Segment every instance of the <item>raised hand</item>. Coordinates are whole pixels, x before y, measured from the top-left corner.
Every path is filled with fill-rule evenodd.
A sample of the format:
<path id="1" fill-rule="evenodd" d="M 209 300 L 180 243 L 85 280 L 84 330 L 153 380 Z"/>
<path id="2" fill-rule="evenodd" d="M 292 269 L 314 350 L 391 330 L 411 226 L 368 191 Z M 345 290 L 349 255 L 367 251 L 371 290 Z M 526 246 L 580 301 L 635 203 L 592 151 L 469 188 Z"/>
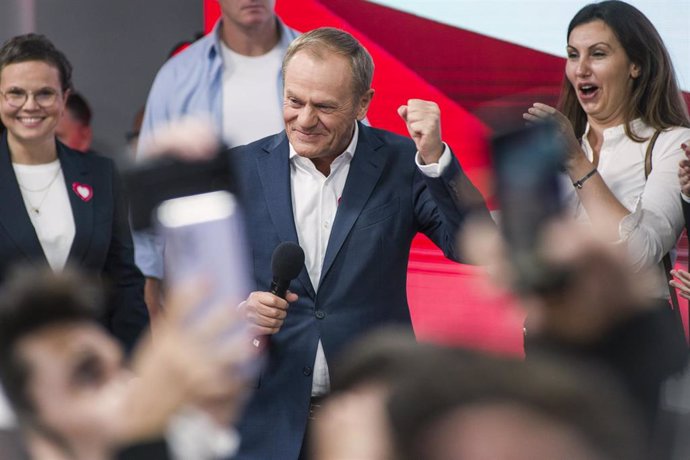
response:
<path id="1" fill-rule="evenodd" d="M 566 145 L 568 153 L 568 160 L 580 160 L 584 158 L 584 154 L 578 140 L 575 135 L 573 128 L 567 117 L 555 108 L 545 104 L 537 102 L 532 105 L 522 117 L 530 123 L 536 123 L 548 121 L 553 122 L 557 125 Z"/>
<path id="2" fill-rule="evenodd" d="M 411 99 L 407 101 L 407 105 L 403 105 L 398 108 L 398 113 L 405 122 L 409 133 L 411 137 L 414 141 L 424 163 L 429 164 L 437 163 L 444 150 L 443 143 L 441 139 L 440 118 L 440 110 L 437 104 L 433 102 L 416 99 Z"/>

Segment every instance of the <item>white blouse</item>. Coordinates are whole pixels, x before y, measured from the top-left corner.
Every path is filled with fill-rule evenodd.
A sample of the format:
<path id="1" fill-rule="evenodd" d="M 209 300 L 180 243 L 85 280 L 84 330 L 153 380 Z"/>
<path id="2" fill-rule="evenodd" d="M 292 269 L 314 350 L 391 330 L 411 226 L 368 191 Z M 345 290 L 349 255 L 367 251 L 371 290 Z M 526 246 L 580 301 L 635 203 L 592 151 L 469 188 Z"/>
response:
<path id="1" fill-rule="evenodd" d="M 50 163 L 37 165 L 12 164 L 28 214 L 50 267 L 55 271 L 62 270 L 66 263 L 75 235 L 75 225 L 68 193 L 59 160 Z"/>
<path id="2" fill-rule="evenodd" d="M 623 124 L 603 131 L 604 139 L 599 155 L 598 172 L 614 195 L 631 213 L 622 219 L 619 224 L 620 241 L 627 243 L 630 260 L 636 270 L 660 264 L 665 254 L 671 251 L 674 259 L 676 242 L 683 229 L 684 222 L 680 200 L 680 187 L 677 174 L 679 162 L 683 157 L 681 144 L 690 140 L 690 129 L 677 127 L 661 132 L 653 148 L 651 173 L 645 181 L 644 164 L 648 141 L 638 143 L 626 137 Z M 573 186 L 565 187 L 567 201 L 574 211 L 577 220 L 590 222 Z M 666 276 L 660 266 L 653 295 L 658 298 L 668 298 L 668 291 Z M 650 138 L 656 131 L 638 119 L 631 123 L 631 130 L 643 138 Z M 593 160 L 593 151 L 587 139 L 589 124 L 584 134 L 582 145 L 588 159 Z"/>

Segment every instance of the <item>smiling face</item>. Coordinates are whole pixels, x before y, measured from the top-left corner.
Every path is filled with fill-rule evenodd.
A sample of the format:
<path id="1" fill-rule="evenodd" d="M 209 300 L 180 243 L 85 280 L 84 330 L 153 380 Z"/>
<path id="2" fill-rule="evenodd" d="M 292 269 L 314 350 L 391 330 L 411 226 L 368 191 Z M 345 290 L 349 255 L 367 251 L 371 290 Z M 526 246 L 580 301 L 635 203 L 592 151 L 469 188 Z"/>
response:
<path id="1" fill-rule="evenodd" d="M 29 93 L 27 100 L 21 107 L 13 107 L 4 97 L 0 97 L 0 117 L 8 132 L 9 139 L 11 144 L 20 144 L 25 146 L 38 145 L 50 145 L 54 143 L 55 129 L 64 111 L 66 95 L 61 88 L 59 72 L 57 68 L 43 61 L 27 61 L 6 65 L 0 72 L 0 90 L 3 94 L 24 92 Z M 35 96 L 39 94 L 46 94 L 53 91 L 56 95 L 53 104 L 41 106 L 37 103 Z"/>
<path id="2" fill-rule="evenodd" d="M 566 67 L 566 75 L 576 94 L 579 102 L 590 123 L 606 128 L 618 125 L 625 121 L 624 116 L 626 105 L 631 95 L 634 81 L 640 74 L 639 67 L 631 61 L 613 31 L 601 19 L 576 26 L 569 35 L 567 50 L 568 56 Z"/>
<path id="3" fill-rule="evenodd" d="M 362 120 L 365 116 L 374 91 L 370 90 L 360 97 L 353 95 L 353 80 L 352 71 L 348 58 L 326 51 L 319 58 L 306 49 L 296 53 L 288 63 L 285 69 L 284 81 L 285 85 L 283 114 L 288 138 L 291 144 L 300 156 L 311 159 L 319 169 L 324 165 L 326 172 L 332 161 L 346 149 L 351 140 L 356 120 Z"/>

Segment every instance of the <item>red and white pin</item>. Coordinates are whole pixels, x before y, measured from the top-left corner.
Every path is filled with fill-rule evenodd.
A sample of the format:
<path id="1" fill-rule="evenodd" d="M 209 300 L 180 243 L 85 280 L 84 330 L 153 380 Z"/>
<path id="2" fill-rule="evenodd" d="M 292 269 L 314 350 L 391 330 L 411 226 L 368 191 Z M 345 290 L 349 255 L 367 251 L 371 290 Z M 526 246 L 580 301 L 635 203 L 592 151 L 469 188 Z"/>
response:
<path id="1" fill-rule="evenodd" d="M 87 202 L 93 198 L 93 189 L 90 185 L 75 182 L 71 185 L 73 190 L 83 201 Z"/>

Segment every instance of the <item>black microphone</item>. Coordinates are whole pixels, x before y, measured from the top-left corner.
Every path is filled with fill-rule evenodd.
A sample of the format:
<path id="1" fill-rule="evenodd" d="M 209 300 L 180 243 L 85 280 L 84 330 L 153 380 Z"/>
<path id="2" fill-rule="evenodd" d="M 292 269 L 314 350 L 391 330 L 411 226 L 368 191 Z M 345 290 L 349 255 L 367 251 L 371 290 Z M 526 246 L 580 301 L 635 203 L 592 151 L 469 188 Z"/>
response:
<path id="1" fill-rule="evenodd" d="M 270 292 L 278 297 L 285 298 L 291 281 L 298 276 L 304 264 L 305 255 L 303 250 L 298 244 L 291 242 L 283 242 L 276 247 L 273 253 L 271 262 L 273 278 L 271 283 Z"/>
<path id="2" fill-rule="evenodd" d="M 303 249 L 298 244 L 291 242 L 283 242 L 276 247 L 272 255 L 271 263 L 273 278 L 270 288 L 270 293 L 282 298 L 285 298 L 291 281 L 298 276 L 303 266 L 305 257 Z M 264 349 L 268 342 L 268 336 L 254 337 L 253 344 L 256 348 Z"/>

